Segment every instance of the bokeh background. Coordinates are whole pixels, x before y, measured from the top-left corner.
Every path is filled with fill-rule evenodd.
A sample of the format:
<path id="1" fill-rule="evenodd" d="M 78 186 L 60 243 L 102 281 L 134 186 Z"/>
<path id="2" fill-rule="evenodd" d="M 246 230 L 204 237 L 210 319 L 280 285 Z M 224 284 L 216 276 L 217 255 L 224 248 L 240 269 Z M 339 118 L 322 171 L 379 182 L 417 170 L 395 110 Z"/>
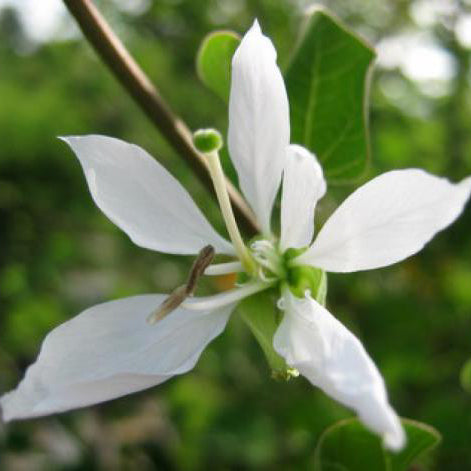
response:
<path id="1" fill-rule="evenodd" d="M 83 40 L 60 0 L 0 0 L 0 392 L 13 388 L 37 353 L 43 336 L 53 327 L 94 303 L 140 293 L 169 291 L 183 282 L 192 259 L 158 254 L 134 246 L 92 203 L 79 164 L 58 135 L 102 133 L 137 143 L 155 155 L 186 186 L 215 226 L 222 228 L 217 207 L 180 158 L 168 146 Z M 194 371 L 148 391 L 91 408 L 54 417 L 0 426 L 0 470 L 142 469 L 147 470 L 311 469 L 316 440 L 327 425 L 351 414 L 300 378 L 287 383 L 273 381 L 261 350 L 236 314 L 225 332 L 204 353 Z M 392 403 L 402 415 L 431 424 L 444 435 L 432 469 L 449 471 L 471 469 L 471 395 L 460 386 L 459 371 L 471 354 L 471 210 L 470 206 L 452 227 L 434 239 L 422 253 L 396 266 L 371 272 L 329 277 L 328 305 L 333 312 L 360 337 L 386 378 Z M 458 180 L 471 173 L 471 2 L 454 0 L 325 0 L 331 10 L 378 48 L 379 55 L 373 76 L 371 102 L 372 158 L 367 178 L 394 168 L 417 167 Z M 291 0 L 111 0 L 96 2 L 125 43 L 173 107 L 193 129 L 209 126 L 227 130 L 226 106 L 199 82 L 194 67 L 196 50 L 204 35 L 215 29 L 226 28 L 243 33 L 256 16 L 277 47 L 281 66 L 288 64 L 306 2 Z M 355 186 L 331 188 L 331 196 L 320 205 L 322 218 Z M 228 286 L 229 279 L 203 283 L 200 293 L 210 293 Z"/>

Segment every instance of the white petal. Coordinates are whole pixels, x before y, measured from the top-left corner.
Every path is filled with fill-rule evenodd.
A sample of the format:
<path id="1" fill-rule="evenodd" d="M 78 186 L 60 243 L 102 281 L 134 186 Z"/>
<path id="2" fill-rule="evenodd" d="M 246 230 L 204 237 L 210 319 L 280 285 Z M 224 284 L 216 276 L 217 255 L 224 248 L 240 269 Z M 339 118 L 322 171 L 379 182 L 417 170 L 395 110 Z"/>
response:
<path id="1" fill-rule="evenodd" d="M 310 249 L 295 260 L 299 263 L 310 264 L 334 272 L 348 272 L 371 269 L 386 266 L 402 260 L 418 252 L 435 234 L 448 226 L 460 215 L 471 193 L 471 176 L 456 184 L 417 169 L 409 169 L 387 172 L 375 178 L 358 189 L 343 202 L 324 225 Z"/>
<path id="2" fill-rule="evenodd" d="M 92 307 L 50 332 L 44 341 L 37 361 L 29 367 L 24 378 L 15 390 L 2 396 L 0 400 L 4 420 L 18 419 L 51 414 L 108 400 L 162 383 L 174 375 L 184 373 L 193 368 L 203 350 L 211 340 L 221 333 L 234 306 L 229 306 L 214 311 L 192 312 L 179 308 L 152 327 L 146 322 L 146 318 L 164 299 L 165 295 L 143 295 L 105 303 Z"/>
<path id="3" fill-rule="evenodd" d="M 139 246 L 167 253 L 184 254 L 195 254 L 206 245 L 211 244 L 218 253 L 234 254 L 232 246 L 217 234 L 195 204 L 188 193 L 171 174 L 145 151 L 139 147 L 111 137 L 92 135 L 79 137 L 67 137 L 63 139 L 72 149 L 79 159 L 84 171 L 92 197 L 99 208 Z"/>
<path id="4" fill-rule="evenodd" d="M 286 359 L 287 364 L 295 368 L 313 384 L 344 405 L 356 411 L 363 423 L 369 428 L 380 435 L 388 448 L 396 450 L 401 449 L 405 442 L 404 432 L 396 414 L 389 404 L 383 379 L 359 340 L 350 332 L 322 306 L 311 298 L 299 299 L 288 292 L 284 294 L 285 312 L 284 317 L 274 337 L 274 349 Z"/>
<path id="5" fill-rule="evenodd" d="M 281 73 L 276 63 L 276 52 L 270 40 L 262 34 L 257 21 L 245 35 L 232 60 L 232 78 L 229 105 L 229 120 L 228 143 L 230 154 L 238 174 L 240 186 L 257 217 L 265 235 L 270 234 L 270 219 L 273 203 L 277 193 L 285 160 L 286 147 L 289 143 L 289 109 L 286 91 Z"/>
<path id="6" fill-rule="evenodd" d="M 317 201 L 326 193 L 326 183 L 324 179 L 322 169 L 315 156 L 306 149 L 298 145 L 289 145 L 283 176 L 283 185 L 281 205 L 281 230 L 280 245 L 282 250 L 292 247 L 297 248 L 306 247 L 311 243 L 314 231 L 314 212 Z"/>

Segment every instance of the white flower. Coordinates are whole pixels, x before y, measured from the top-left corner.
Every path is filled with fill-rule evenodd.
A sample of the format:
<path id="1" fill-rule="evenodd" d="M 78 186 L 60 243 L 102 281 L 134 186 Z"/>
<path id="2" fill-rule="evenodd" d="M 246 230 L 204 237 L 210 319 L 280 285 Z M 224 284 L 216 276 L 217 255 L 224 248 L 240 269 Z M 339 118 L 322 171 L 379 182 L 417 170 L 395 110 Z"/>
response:
<path id="1" fill-rule="evenodd" d="M 80 160 L 93 198 L 100 209 L 140 247 L 176 254 L 196 254 L 205 246 L 212 245 L 217 253 L 237 256 L 237 261 L 208 267 L 206 275 L 246 271 L 249 282 L 234 290 L 205 298 L 190 298 L 153 326 L 145 321 L 167 297 L 159 294 L 138 296 L 96 305 L 56 328 L 46 337 L 36 363 L 29 367 L 18 388 L 0 398 L 4 420 L 35 417 L 90 405 L 147 388 L 192 369 L 206 345 L 222 332 L 234 307 L 243 298 L 270 287 L 281 286 L 281 307 L 285 313 L 274 338 L 274 349 L 314 385 L 357 413 L 366 426 L 380 435 L 389 449 L 400 449 L 404 443 L 404 434 L 398 417 L 389 404 L 383 379 L 359 340 L 308 293 L 298 298 L 289 281 L 290 272 L 302 266 L 334 272 L 348 272 L 377 268 L 395 263 L 416 253 L 438 232 L 454 221 L 462 211 L 471 191 L 471 177 L 457 184 L 415 169 L 388 172 L 365 184 L 344 201 L 324 225 L 312 244 L 315 206 L 326 189 L 321 167 L 310 152 L 298 145 L 289 145 L 289 108 L 284 83 L 276 62 L 276 50 L 255 21 L 234 55 L 229 112 L 229 150 L 238 174 L 240 186 L 262 229 L 261 237 L 247 247 L 240 235 L 231 210 L 218 157 L 214 152 L 207 155 L 211 174 L 232 244 L 217 234 L 178 182 L 141 148 L 103 135 L 65 138 Z M 272 234 L 270 223 L 273 204 L 283 175 L 280 238 Z M 286 250 L 295 248 L 298 255 L 287 257 Z"/>

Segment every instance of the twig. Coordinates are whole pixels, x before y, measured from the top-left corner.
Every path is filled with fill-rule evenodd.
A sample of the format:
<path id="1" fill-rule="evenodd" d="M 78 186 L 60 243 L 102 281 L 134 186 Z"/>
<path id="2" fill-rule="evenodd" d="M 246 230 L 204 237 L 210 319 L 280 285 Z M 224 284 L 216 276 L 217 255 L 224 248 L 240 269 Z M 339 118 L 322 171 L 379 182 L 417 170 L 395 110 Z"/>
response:
<path id="1" fill-rule="evenodd" d="M 205 187 L 213 190 L 205 159 L 192 145 L 192 134 L 186 125 L 170 108 L 115 34 L 91 0 L 63 0 L 69 11 L 75 18 L 86 38 L 110 69 L 114 75 L 180 156 L 184 158 Z M 257 223 L 252 212 L 238 191 L 231 182 L 227 181 L 229 195 L 237 217 L 244 230 L 251 235 L 259 231 Z"/>

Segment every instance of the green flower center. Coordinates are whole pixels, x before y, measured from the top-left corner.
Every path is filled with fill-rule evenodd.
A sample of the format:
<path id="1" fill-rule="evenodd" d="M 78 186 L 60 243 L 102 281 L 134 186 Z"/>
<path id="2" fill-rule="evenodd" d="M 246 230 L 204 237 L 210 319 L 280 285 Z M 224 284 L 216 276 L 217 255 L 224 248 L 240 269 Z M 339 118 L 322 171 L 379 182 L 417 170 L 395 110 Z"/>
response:
<path id="1" fill-rule="evenodd" d="M 303 298 L 308 290 L 310 295 L 322 304 L 325 304 L 325 299 L 327 288 L 327 278 L 325 272 L 321 269 L 306 265 L 297 265 L 293 263 L 294 259 L 304 252 L 307 248 L 296 249 L 292 248 L 288 249 L 284 253 L 280 251 L 278 244 L 266 239 L 260 238 L 256 238 L 250 244 L 250 254 L 256 265 L 256 268 L 251 276 L 246 273 L 239 274 L 238 283 L 242 284 L 252 278 L 256 278 L 260 281 L 265 282 L 277 283 L 279 285 L 286 284 L 294 295 Z"/>

